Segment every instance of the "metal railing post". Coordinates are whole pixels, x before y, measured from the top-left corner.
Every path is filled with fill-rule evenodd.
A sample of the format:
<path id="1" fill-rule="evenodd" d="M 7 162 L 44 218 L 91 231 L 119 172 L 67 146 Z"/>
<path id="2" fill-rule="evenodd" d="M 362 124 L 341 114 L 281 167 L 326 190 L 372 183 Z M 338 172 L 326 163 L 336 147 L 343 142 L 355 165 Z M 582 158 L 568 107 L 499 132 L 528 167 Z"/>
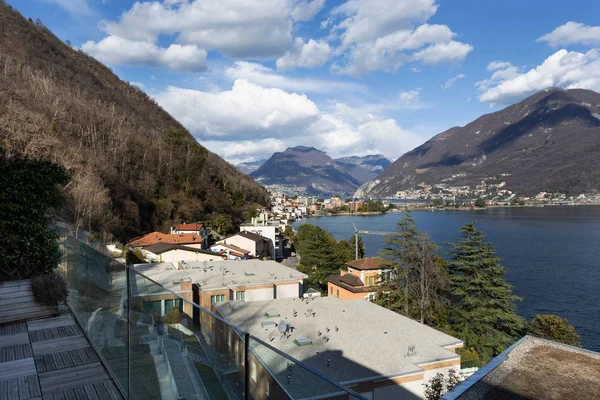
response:
<path id="1" fill-rule="evenodd" d="M 130 374 L 131 368 L 131 337 L 130 326 L 131 322 L 130 317 L 130 310 L 131 288 L 131 276 L 132 272 L 130 268 L 126 266 L 126 286 L 127 294 L 126 292 L 127 300 L 127 309 L 126 313 L 127 317 L 127 352 L 126 350 L 127 358 L 127 399 L 131 398 L 131 392 L 130 394 L 131 386 L 131 378 Z"/>
<path id="2" fill-rule="evenodd" d="M 250 348 L 249 350 L 250 334 L 245 332 L 245 337 L 244 368 L 244 395 L 246 400 L 250 399 L 249 387 L 250 385 Z"/>

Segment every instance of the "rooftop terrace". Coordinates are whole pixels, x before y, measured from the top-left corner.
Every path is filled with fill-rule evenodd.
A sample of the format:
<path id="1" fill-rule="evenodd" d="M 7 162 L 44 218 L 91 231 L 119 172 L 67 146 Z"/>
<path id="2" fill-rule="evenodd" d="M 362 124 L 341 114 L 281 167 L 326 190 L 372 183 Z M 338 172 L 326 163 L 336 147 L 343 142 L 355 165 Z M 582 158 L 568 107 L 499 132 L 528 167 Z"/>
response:
<path id="1" fill-rule="evenodd" d="M 463 344 L 460 340 L 364 300 L 341 300 L 333 297 L 304 300 L 294 298 L 249 302 L 232 301 L 216 304 L 218 310 L 226 319 L 265 342 L 326 375 L 335 381 L 345 384 L 357 380 L 379 376 L 394 377 L 421 371 L 421 364 L 446 360 L 459 360 L 459 355 L 445 348 Z M 273 321 L 281 325 L 282 321 L 291 325 L 289 338 L 284 337 L 277 327 L 261 325 L 266 321 Z M 305 338 L 312 342 L 308 345 L 297 345 L 294 339 Z M 267 318 L 265 313 L 278 313 L 279 317 Z M 263 362 L 268 366 L 271 362 L 263 357 Z M 395 349 L 388 352 L 381 349 Z"/>
<path id="2" fill-rule="evenodd" d="M 274 261 L 245 260 L 243 261 L 215 261 L 178 263 L 184 269 L 178 270 L 173 263 L 141 264 L 135 266 L 135 270 L 163 286 L 176 292 L 180 290 L 180 280 L 190 280 L 201 285 L 202 289 L 216 289 L 240 286 L 247 286 L 258 285 L 270 282 L 280 283 L 287 282 L 295 282 L 308 276 Z"/>
<path id="3" fill-rule="evenodd" d="M 526 336 L 493 360 L 476 373 L 443 397 L 447 400 L 498 400 L 527 399 L 600 399 L 600 354 L 547 340 Z"/>
<path id="4" fill-rule="evenodd" d="M 67 309 L 63 307 L 61 316 L 0 325 L 0 400 L 47 399 L 71 399 L 84 400 L 88 399 L 101 400 L 123 398 L 104 368 L 97 354 Z"/>

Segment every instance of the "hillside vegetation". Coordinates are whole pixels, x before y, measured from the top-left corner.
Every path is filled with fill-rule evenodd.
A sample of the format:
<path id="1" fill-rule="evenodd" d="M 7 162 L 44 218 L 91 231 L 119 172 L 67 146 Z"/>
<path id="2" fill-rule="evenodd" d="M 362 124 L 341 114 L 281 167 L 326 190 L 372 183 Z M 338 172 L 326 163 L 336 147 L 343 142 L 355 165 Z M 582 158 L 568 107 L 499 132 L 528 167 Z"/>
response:
<path id="1" fill-rule="evenodd" d="M 151 230 L 162 229 L 175 222 L 209 220 L 222 216 L 231 217 L 233 224 L 239 223 L 257 204 L 266 204 L 268 194 L 265 189 L 199 144 L 187 130 L 143 92 L 114 75 L 111 70 L 94 59 L 66 45 L 39 23 L 29 21 L 0 1 L 0 152 L 5 157 L 21 157 L 45 159 L 62 165 L 70 172 L 72 180 L 66 187 L 68 206 L 63 210 L 64 218 L 85 229 L 126 239 Z"/>

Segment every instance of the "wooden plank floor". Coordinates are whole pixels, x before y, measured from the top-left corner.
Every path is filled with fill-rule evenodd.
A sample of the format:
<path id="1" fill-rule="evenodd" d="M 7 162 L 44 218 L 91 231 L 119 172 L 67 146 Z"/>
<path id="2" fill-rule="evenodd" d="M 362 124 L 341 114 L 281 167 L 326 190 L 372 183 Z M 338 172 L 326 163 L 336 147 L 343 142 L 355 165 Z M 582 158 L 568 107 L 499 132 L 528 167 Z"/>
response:
<path id="1" fill-rule="evenodd" d="M 63 313 L 60 316 L 4 325 L 0 325 L 0 400 L 54 399 L 103 400 L 123 399 L 121 394 L 106 372 L 96 352 L 91 346 L 71 315 Z"/>

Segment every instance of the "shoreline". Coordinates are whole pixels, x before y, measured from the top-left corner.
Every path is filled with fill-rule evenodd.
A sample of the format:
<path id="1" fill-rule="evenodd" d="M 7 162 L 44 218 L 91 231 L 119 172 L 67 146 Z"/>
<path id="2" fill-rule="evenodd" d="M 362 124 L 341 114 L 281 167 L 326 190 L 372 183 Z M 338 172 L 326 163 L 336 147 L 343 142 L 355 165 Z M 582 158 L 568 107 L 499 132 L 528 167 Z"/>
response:
<path id="1" fill-rule="evenodd" d="M 421 203 L 405 203 L 395 203 L 395 205 L 402 205 L 402 208 L 395 208 L 382 213 L 380 212 L 341 212 L 333 214 L 313 215 L 302 218 L 304 219 L 325 217 L 348 216 L 363 216 L 384 215 L 390 213 L 396 213 L 408 210 L 412 212 L 430 212 L 453 211 L 483 211 L 487 209 L 504 208 L 533 208 L 556 207 L 567 207 L 590 206 L 600 206 L 600 203 L 594 202 L 596 203 L 588 203 L 560 204 L 547 204 L 515 205 L 491 205 L 484 207 L 460 207 L 456 208 L 452 207 L 440 207 L 426 206 Z"/>

